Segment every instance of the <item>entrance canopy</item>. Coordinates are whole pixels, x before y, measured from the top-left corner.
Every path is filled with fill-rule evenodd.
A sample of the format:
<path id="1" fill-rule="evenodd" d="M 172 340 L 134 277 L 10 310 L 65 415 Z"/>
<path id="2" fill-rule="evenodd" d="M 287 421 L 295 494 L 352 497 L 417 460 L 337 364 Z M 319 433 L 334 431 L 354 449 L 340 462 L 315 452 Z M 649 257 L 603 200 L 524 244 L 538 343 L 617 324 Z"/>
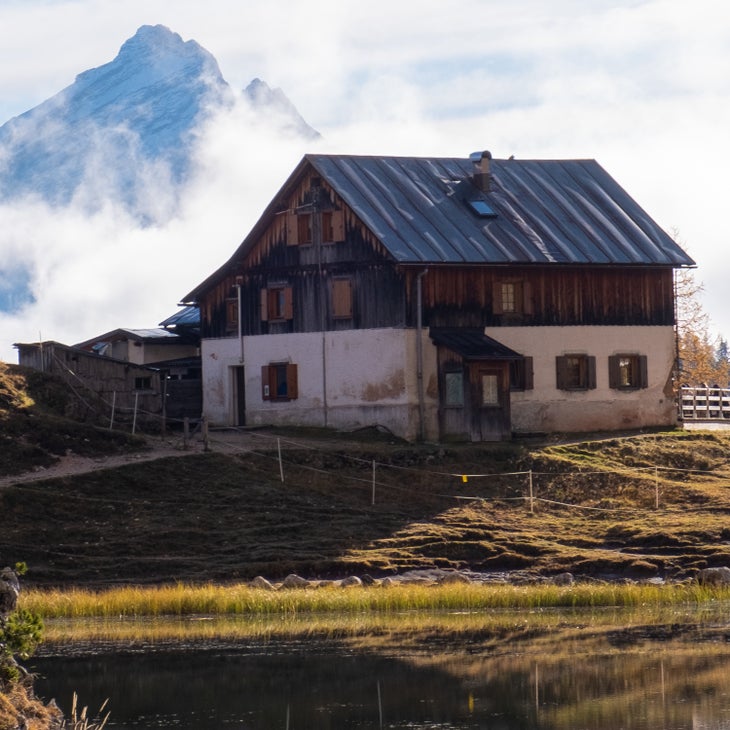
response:
<path id="1" fill-rule="evenodd" d="M 458 354 L 466 360 L 523 360 L 522 355 L 483 333 L 483 330 L 475 328 L 431 328 L 429 334 L 435 345 L 444 347 Z"/>

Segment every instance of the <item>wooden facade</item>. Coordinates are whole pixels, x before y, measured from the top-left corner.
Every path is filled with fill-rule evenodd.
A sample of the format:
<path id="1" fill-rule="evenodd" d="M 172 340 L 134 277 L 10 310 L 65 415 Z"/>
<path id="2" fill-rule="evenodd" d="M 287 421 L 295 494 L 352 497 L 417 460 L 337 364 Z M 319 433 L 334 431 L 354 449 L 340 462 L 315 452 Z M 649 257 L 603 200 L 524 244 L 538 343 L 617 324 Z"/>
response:
<path id="1" fill-rule="evenodd" d="M 490 265 L 478 264 L 417 266 L 398 264 L 331 188 L 308 174 L 241 260 L 231 263 L 221 277 L 200 298 L 202 337 L 223 337 L 237 334 L 240 307 L 242 335 L 249 335 L 415 326 L 418 317 L 415 280 L 423 271 L 422 318 L 423 326 L 452 327 L 622 325 L 672 325 L 674 321 L 673 268 L 665 266 L 608 265 Z M 513 295 L 507 309 L 501 305 L 505 286 Z"/>

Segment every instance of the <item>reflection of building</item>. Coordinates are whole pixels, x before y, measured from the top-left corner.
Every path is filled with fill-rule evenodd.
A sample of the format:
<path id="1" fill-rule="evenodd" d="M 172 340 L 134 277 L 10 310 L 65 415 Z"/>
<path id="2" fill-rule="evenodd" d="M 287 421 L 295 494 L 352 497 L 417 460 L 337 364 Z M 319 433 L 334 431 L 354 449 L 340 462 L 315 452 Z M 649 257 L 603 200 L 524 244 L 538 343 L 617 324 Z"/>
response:
<path id="1" fill-rule="evenodd" d="M 378 423 L 405 437 L 502 439 L 514 432 L 588 431 L 674 424 L 676 416 L 671 383 L 675 357 L 673 269 L 694 263 L 594 160 L 540 161 L 492 160 L 488 152 L 465 159 L 442 159 L 308 155 L 302 160 L 231 258 L 184 298 L 187 304 L 200 305 L 204 411 L 212 423 L 324 425 L 349 428 Z"/>

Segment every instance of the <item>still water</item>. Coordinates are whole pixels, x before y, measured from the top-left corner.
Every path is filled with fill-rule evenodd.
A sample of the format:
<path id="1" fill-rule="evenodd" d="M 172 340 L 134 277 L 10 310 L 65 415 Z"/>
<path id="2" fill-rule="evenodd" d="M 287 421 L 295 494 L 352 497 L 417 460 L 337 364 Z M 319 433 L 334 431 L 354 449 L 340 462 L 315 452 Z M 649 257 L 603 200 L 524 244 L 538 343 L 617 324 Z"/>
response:
<path id="1" fill-rule="evenodd" d="M 74 691 L 92 712 L 107 698 L 111 715 L 109 729 L 163 728 L 272 730 L 414 728 L 463 728 L 573 730 L 730 730 L 730 624 L 715 616 L 712 621 L 683 618 L 644 625 L 634 617 L 623 626 L 563 613 L 549 622 L 514 619 L 500 626 L 471 624 L 464 630 L 427 624 L 415 630 L 381 626 L 352 636 L 332 630 L 298 637 L 274 633 L 244 638 L 222 634 L 199 639 L 71 641 L 48 645 L 28 666 L 40 675 L 35 687 L 40 697 L 53 698 L 67 711 Z"/>

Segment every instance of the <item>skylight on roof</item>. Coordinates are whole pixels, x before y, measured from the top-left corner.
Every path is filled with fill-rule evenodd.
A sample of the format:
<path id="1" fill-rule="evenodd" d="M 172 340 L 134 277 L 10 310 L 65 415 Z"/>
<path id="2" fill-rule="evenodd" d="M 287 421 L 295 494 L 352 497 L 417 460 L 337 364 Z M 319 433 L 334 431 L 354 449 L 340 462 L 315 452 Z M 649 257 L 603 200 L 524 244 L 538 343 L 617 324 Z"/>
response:
<path id="1" fill-rule="evenodd" d="M 497 217 L 497 213 L 484 199 L 472 199 L 467 201 L 467 203 L 470 207 L 478 216 L 486 218 L 492 218 Z"/>

